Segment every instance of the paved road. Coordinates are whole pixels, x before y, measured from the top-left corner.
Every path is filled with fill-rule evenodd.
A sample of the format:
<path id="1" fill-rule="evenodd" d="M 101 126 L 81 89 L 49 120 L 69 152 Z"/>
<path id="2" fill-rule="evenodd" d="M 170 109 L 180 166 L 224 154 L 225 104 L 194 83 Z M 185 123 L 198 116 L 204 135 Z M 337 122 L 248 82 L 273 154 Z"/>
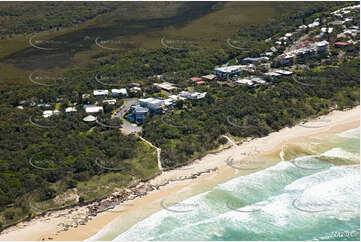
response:
<path id="1" fill-rule="evenodd" d="M 112 118 L 121 118 L 123 122 L 123 124 L 121 130 L 123 133 L 127 135 L 133 133 L 138 133 L 142 131 L 142 128 L 122 118 L 125 112 L 126 113 L 128 111 L 131 105 L 139 103 L 137 98 L 130 98 L 128 99 L 124 99 L 124 103 L 121 108 L 120 111 L 113 114 Z"/>
<path id="2" fill-rule="evenodd" d="M 114 114 L 113 117 L 122 117 L 123 114 L 129 109 L 131 105 L 136 104 L 138 103 L 138 99 L 136 98 L 130 98 L 128 99 L 124 99 L 124 103 L 121 108 L 120 111 L 120 112 Z"/>

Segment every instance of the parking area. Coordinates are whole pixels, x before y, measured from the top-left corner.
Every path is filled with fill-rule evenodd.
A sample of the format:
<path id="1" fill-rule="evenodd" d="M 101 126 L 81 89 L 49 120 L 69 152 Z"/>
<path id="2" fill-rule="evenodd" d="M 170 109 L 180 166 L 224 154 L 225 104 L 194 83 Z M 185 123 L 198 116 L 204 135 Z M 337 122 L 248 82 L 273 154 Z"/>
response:
<path id="1" fill-rule="evenodd" d="M 123 118 L 123 115 L 129 110 L 130 106 L 131 106 L 138 103 L 138 99 L 136 98 L 133 98 L 129 99 L 124 99 L 124 103 L 120 110 L 116 112 L 112 115 L 112 118 L 118 118 L 122 119 L 123 123 L 121 130 L 122 132 L 123 133 L 127 135 L 133 133 L 140 133 L 142 130 L 143 129 L 135 124 L 134 124 Z"/>

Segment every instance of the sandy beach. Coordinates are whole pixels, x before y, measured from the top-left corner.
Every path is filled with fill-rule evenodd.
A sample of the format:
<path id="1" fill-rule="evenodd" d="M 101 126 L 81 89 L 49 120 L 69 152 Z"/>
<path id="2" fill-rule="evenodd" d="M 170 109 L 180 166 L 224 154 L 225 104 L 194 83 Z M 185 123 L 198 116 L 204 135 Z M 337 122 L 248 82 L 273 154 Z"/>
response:
<path id="1" fill-rule="evenodd" d="M 208 190 L 215 185 L 226 181 L 234 177 L 251 173 L 270 166 L 280 161 L 279 155 L 283 145 L 301 141 L 310 137 L 318 135 L 338 133 L 350 129 L 360 127 L 360 105 L 350 110 L 344 111 L 334 111 L 329 114 L 307 122 L 299 124 L 291 128 L 284 128 L 265 137 L 251 140 L 238 145 L 231 141 L 221 150 L 205 156 L 189 165 L 175 170 L 167 171 L 144 184 L 139 184 L 138 187 L 145 186 L 158 188 L 148 191 L 145 196 L 137 197 L 106 211 L 97 214 L 85 223 L 70 227 L 66 231 L 62 231 L 60 224 L 71 224 L 78 218 L 85 216 L 86 206 L 77 206 L 73 208 L 54 212 L 27 222 L 22 222 L 3 231 L 0 235 L 0 240 L 4 241 L 43 240 L 84 240 L 90 238 L 106 226 L 111 227 L 112 223 L 122 224 L 121 228 L 125 230 L 137 222 L 157 211 L 162 209 L 161 202 L 176 196 L 180 191 L 184 191 L 182 196 L 176 199 L 180 200 Z M 250 169 L 235 169 L 231 159 L 236 160 L 248 160 Z M 258 164 L 252 167 L 252 161 L 267 160 L 267 163 Z M 268 159 L 259 159 L 263 157 L 268 157 Z"/>

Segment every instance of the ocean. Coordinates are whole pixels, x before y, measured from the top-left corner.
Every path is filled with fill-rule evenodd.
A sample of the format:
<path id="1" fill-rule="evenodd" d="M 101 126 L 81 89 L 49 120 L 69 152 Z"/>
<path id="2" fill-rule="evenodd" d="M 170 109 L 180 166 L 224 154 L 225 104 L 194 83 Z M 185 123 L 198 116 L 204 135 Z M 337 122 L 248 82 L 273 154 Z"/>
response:
<path id="1" fill-rule="evenodd" d="M 302 143 L 285 145 L 280 153 L 280 161 L 275 165 L 248 175 L 236 177 L 222 184 L 218 184 L 207 191 L 172 205 L 162 204 L 164 208 L 116 235 L 109 236 L 109 228 L 106 228 L 90 239 L 105 240 L 202 240 L 218 241 L 225 240 L 229 241 L 278 240 L 353 240 L 360 241 L 360 129 L 356 128 L 342 133 L 310 138 Z"/>

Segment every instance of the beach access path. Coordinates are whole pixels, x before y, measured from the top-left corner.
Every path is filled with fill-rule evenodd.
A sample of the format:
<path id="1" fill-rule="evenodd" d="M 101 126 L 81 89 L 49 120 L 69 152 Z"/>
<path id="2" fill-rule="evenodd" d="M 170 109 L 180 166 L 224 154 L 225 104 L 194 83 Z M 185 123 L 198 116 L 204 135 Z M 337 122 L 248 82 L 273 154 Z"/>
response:
<path id="1" fill-rule="evenodd" d="M 159 148 L 154 145 L 150 142 L 142 137 L 138 135 L 136 135 L 137 137 L 148 144 L 152 147 L 156 149 L 157 153 L 157 157 L 158 165 L 159 170 L 162 171 L 163 169 L 162 167 L 160 153 L 161 155 L 161 148 Z"/>

